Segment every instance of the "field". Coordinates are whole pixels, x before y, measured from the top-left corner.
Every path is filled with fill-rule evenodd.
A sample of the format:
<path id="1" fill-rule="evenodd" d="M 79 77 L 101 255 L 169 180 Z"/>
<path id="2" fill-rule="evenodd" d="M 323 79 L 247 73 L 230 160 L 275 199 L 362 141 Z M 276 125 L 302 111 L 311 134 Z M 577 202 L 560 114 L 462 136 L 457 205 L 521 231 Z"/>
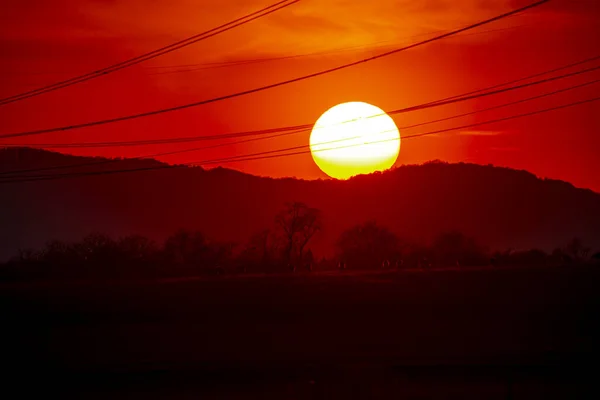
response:
<path id="1" fill-rule="evenodd" d="M 161 282 L 0 285 L 0 308 L 5 347 L 3 363 L 10 368 L 11 382 L 34 381 L 50 390 L 85 398 L 125 398 L 131 395 L 149 398 L 302 398 L 393 398 L 468 398 L 487 399 L 580 398 L 595 391 L 593 366 L 599 358 L 600 268 L 568 268 L 444 271 L 414 271 L 367 273 L 320 273 L 289 275 L 220 277 Z"/>

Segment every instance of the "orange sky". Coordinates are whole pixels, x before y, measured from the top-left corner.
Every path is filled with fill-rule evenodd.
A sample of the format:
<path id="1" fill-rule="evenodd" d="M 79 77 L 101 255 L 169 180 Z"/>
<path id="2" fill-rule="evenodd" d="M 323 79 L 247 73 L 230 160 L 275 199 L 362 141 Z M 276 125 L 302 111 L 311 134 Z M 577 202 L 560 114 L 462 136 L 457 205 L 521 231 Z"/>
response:
<path id="1" fill-rule="evenodd" d="M 377 53 L 388 47 L 411 43 L 509 10 L 531 2 L 519 0 L 372 0 L 303 0 L 297 4 L 255 22 L 130 69 L 49 94 L 0 107 L 0 134 L 84 122 L 161 108 L 218 96 L 321 70 Z M 596 56 L 600 49 L 600 2 L 593 0 L 555 0 L 542 7 L 462 35 L 333 74 L 252 95 L 149 118 L 67 132 L 7 140 L 0 143 L 53 143 L 145 139 L 225 133 L 314 122 L 329 107 L 344 101 L 366 101 L 388 111 L 434 100 Z M 260 0 L 158 0 L 150 2 L 141 0 L 7 0 L 0 15 L 1 98 L 132 57 L 221 24 L 275 2 Z M 493 164 L 528 170 L 540 176 L 568 180 L 577 186 L 600 190 L 600 135 L 600 102 L 578 107 L 453 133 L 403 141 L 397 165 L 419 163 L 433 159 Z M 393 117 L 400 127 L 473 110 L 599 78 L 598 72 L 522 91 Z M 592 97 L 598 94 L 598 84 L 512 107 L 400 132 L 406 135 L 491 119 Z M 204 160 L 307 144 L 309 133 L 165 157 L 167 163 Z M 249 173 L 272 176 L 324 177 L 308 155 L 226 165 Z M 70 150 L 75 155 L 136 156 L 214 143 Z M 156 67 L 299 55 L 317 52 L 325 54 L 225 67 L 170 73 L 178 69 Z"/>

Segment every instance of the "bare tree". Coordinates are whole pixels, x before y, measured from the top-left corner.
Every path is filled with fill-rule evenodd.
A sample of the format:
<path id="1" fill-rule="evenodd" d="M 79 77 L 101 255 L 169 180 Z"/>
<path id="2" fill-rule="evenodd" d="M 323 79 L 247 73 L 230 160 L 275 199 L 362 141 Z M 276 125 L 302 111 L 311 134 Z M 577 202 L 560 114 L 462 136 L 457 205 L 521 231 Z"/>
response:
<path id="1" fill-rule="evenodd" d="M 584 247 L 583 243 L 581 239 L 577 237 L 575 237 L 567 244 L 565 249 L 567 253 L 571 256 L 576 260 L 579 260 L 582 256 L 582 254 Z"/>
<path id="2" fill-rule="evenodd" d="M 199 232 L 192 232 L 184 230 L 180 230 L 175 233 L 166 239 L 164 246 L 164 252 L 168 260 L 177 264 L 191 264 L 196 265 L 201 264 L 206 260 L 206 256 L 208 252 L 208 246 L 207 241 L 203 234 Z"/>
<path id="3" fill-rule="evenodd" d="M 296 250 L 298 259 L 302 259 L 305 248 L 314 235 L 322 229 L 321 214 L 318 209 L 312 208 L 301 202 L 294 202 L 289 204 L 276 216 L 275 221 L 278 226 L 282 229 L 285 240 L 285 251 L 284 255 L 286 263 L 293 267 L 294 262 L 293 257 Z"/>
<path id="4" fill-rule="evenodd" d="M 142 260 L 147 261 L 158 254 L 159 248 L 155 242 L 148 238 L 140 235 L 129 235 L 119 239 L 117 243 L 118 249 L 121 257 L 129 262 Z"/>
<path id="5" fill-rule="evenodd" d="M 343 269 L 348 268 L 347 262 L 350 261 L 350 268 L 364 268 L 368 269 L 383 268 L 389 268 L 390 264 L 389 260 L 394 259 L 399 249 L 399 240 L 395 234 L 390 231 L 385 227 L 380 226 L 374 221 L 370 221 L 363 224 L 355 226 L 343 232 L 338 241 L 337 245 L 340 251 L 340 257 L 343 262 Z"/>
<path id="6" fill-rule="evenodd" d="M 437 265 L 450 266 L 469 266 L 484 265 L 489 259 L 484 248 L 481 247 L 473 238 L 469 237 L 458 231 L 451 231 L 440 234 L 436 237 L 432 245 L 433 259 Z"/>
<path id="7" fill-rule="evenodd" d="M 591 248 L 589 247 L 584 247 L 581 251 L 581 255 L 583 259 L 587 259 L 589 254 L 591 250 Z"/>
<path id="8" fill-rule="evenodd" d="M 253 235 L 250 240 L 250 248 L 254 250 L 254 253 L 258 255 L 259 261 L 263 263 L 267 263 L 271 255 L 270 239 L 272 234 L 269 229 L 265 229 Z"/>

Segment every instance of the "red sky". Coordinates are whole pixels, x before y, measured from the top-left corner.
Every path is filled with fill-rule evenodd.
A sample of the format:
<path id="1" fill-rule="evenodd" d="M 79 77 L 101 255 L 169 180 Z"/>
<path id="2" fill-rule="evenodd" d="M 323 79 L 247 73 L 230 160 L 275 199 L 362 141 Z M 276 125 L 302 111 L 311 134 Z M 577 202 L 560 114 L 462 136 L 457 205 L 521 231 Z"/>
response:
<path id="1" fill-rule="evenodd" d="M 391 47 L 410 43 L 528 4 L 531 0 L 372 0 L 303 0 L 297 4 L 252 23 L 130 69 L 52 93 L 0 107 L 0 134 L 108 118 L 196 101 L 299 76 L 371 55 Z M 593 0 L 555 0 L 538 8 L 464 34 L 346 70 L 269 91 L 150 118 L 66 132 L 0 141 L 4 143 L 54 143 L 146 139 L 217 134 L 314 122 L 327 108 L 344 101 L 367 101 L 387 111 L 451 96 L 596 56 L 600 49 L 600 2 Z M 0 17 L 0 98 L 118 62 L 217 26 L 275 2 L 262 0 L 145 0 L 4 0 Z M 403 141 L 397 165 L 420 163 L 433 159 L 491 164 L 529 170 L 539 176 L 560 179 L 600 192 L 600 101 L 563 110 L 468 130 Z M 600 78 L 598 71 L 525 90 L 393 117 L 399 127 L 450 116 Z M 559 95 L 454 120 L 401 131 L 403 136 L 496 118 L 598 96 L 598 83 Z M 164 157 L 165 162 L 199 161 L 307 144 L 309 133 Z M 324 177 L 309 155 L 226 164 L 254 175 L 293 176 L 310 179 Z M 79 155 L 136 156 L 221 142 L 192 144 L 68 150 Z M 181 72 L 171 66 L 300 55 L 295 58 Z"/>

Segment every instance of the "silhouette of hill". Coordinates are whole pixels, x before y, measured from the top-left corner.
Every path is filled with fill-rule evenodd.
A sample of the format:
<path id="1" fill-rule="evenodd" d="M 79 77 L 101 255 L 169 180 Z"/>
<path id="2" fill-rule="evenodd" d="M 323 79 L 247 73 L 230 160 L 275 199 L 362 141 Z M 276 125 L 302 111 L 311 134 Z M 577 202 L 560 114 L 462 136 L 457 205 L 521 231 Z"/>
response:
<path id="1" fill-rule="evenodd" d="M 331 253 L 335 241 L 343 230 L 368 220 L 375 220 L 404 238 L 415 240 L 429 240 L 440 232 L 458 230 L 494 248 L 541 248 L 549 250 L 577 236 L 593 247 L 600 242 L 600 195 L 589 190 L 576 188 L 565 182 L 538 178 L 529 172 L 489 166 L 432 162 L 417 166 L 403 166 L 388 172 L 356 177 L 348 181 L 280 179 L 253 176 L 229 169 L 169 168 L 138 172 L 21 183 L 3 183 L 0 199 L 0 261 L 14 255 L 19 248 L 38 248 L 50 239 L 77 240 L 86 234 L 98 231 L 117 236 L 136 232 L 160 240 L 180 228 L 200 230 L 216 239 L 246 241 L 253 233 L 272 226 L 275 213 L 288 201 L 301 201 L 322 210 L 324 228 L 311 245 L 317 255 Z M 116 160 L 106 164 L 102 158 L 75 157 L 41 150 L 15 148 L 0 150 L 0 172 L 76 164 L 99 163 L 76 170 L 89 171 L 167 166 L 154 160 Z M 63 173 L 65 170 L 50 170 L 33 174 Z"/>

